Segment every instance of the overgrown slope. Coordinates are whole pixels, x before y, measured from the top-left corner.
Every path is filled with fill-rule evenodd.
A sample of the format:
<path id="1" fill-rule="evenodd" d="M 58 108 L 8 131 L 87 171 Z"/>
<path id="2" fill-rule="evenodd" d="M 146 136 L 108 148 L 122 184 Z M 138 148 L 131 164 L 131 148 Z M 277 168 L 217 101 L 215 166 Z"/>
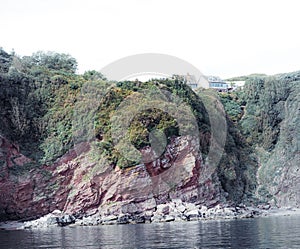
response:
<path id="1" fill-rule="evenodd" d="M 257 175 L 259 183 L 258 194 L 263 200 L 270 200 L 279 205 L 283 205 L 300 206 L 300 155 L 299 151 L 300 133 L 300 117 L 299 113 L 300 109 L 300 72 L 295 72 L 269 77 L 258 77 L 251 79 L 246 83 L 243 95 L 243 100 L 246 104 L 244 116 L 239 123 L 242 132 L 248 141 L 256 150 L 259 160 L 260 167 Z"/>
<path id="2" fill-rule="evenodd" d="M 76 74 L 76 60 L 69 55 L 39 52 L 29 57 L 19 57 L 1 50 L 0 63 L 0 88 L 1 124 L 0 129 L 1 141 L 1 168 L 0 183 L 4 192 L 0 192 L 1 208 L 4 216 L 16 218 L 38 215 L 58 208 L 74 212 L 81 212 L 113 202 L 146 202 L 150 200 L 159 203 L 175 198 L 210 205 L 227 201 L 235 203 L 256 201 L 253 196 L 256 187 L 256 178 L 257 162 L 252 150 L 233 123 L 224 113 L 222 106 L 215 93 L 208 91 L 203 92 L 198 95 L 180 80 L 172 79 L 153 80 L 145 83 L 136 81 L 110 82 L 99 72 L 89 71 L 82 75 Z M 140 193 L 139 185 L 144 187 L 146 193 Z M 7 189 L 12 189 L 11 193 L 6 193 Z M 224 144 L 221 142 L 224 134 Z M 141 208 L 148 206 L 144 203 Z"/>

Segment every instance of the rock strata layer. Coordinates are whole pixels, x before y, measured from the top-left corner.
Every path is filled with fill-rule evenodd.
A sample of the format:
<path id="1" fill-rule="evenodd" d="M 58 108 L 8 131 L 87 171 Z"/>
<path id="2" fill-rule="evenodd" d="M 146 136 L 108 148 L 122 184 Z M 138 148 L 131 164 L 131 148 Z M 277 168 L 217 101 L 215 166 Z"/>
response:
<path id="1" fill-rule="evenodd" d="M 199 205 L 206 205 L 210 207 L 226 201 L 225 196 L 215 169 L 204 164 L 201 155 L 194 145 L 195 141 L 192 137 L 175 137 L 167 147 L 164 155 L 151 162 L 125 169 L 113 168 L 104 160 L 98 163 L 89 160 L 90 147 L 89 143 L 81 143 L 57 160 L 53 165 L 32 169 L 29 174 L 14 175 L 10 169 L 10 162 L 17 161 L 20 170 L 31 160 L 22 154 L 17 147 L 1 136 L 1 151 L 0 160 L 5 160 L 5 167 L 3 167 L 0 182 L 0 207 L 2 216 L 11 219 L 37 218 L 50 213 L 56 210 L 60 210 L 64 213 L 78 217 L 89 216 L 98 212 L 106 217 L 117 214 L 127 214 L 137 218 L 134 222 L 139 223 L 142 218 L 138 218 L 139 213 L 154 212 L 160 205 L 177 199 L 186 203 L 193 203 Z M 166 214 L 171 213 L 167 219 L 172 221 L 171 210 L 163 210 Z M 145 148 L 141 153 L 145 155 L 150 152 Z M 185 211 L 185 207 L 178 205 L 179 210 Z M 119 221 L 126 222 L 126 216 Z"/>

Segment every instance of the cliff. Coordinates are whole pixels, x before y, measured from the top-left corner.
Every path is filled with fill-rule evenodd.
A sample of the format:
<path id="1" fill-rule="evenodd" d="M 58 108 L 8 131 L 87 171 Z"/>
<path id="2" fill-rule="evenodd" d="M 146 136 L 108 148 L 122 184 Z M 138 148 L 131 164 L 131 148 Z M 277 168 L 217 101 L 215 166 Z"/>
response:
<path id="1" fill-rule="evenodd" d="M 240 128 L 243 134 L 255 150 L 259 161 L 259 169 L 257 173 L 258 185 L 257 192 L 257 196 L 263 200 L 271 201 L 274 205 L 283 206 L 300 206 L 300 175 L 299 170 L 300 162 L 299 145 L 300 137 L 299 116 L 300 71 L 296 72 L 278 75 L 270 77 L 253 77 L 247 81 L 241 98 L 245 105 L 245 110 L 242 118 L 239 122 Z"/>
<path id="2" fill-rule="evenodd" d="M 82 75 L 76 74 L 76 60 L 68 55 L 53 53 L 37 53 L 30 57 L 19 57 L 0 50 L 0 114 L 1 118 L 0 133 L 0 215 L 2 220 L 35 218 L 58 209 L 64 212 L 80 217 L 98 212 L 106 215 L 119 213 L 138 214 L 156 210 L 158 205 L 178 200 L 189 203 L 211 207 L 221 204 L 236 205 L 240 203 L 252 204 L 269 203 L 275 206 L 300 206 L 299 145 L 299 90 L 300 72 L 272 76 L 258 75 L 249 76 L 244 89 L 240 92 L 218 95 L 214 92 L 201 90 L 196 94 L 181 81 L 168 79 L 154 80 L 144 83 L 136 81 L 110 82 L 100 72 L 88 71 Z"/>
<path id="3" fill-rule="evenodd" d="M 0 209 L 1 219 L 26 219 L 38 217 L 58 209 L 64 212 L 80 217 L 98 212 L 107 213 L 140 213 L 156 209 L 157 205 L 179 199 L 183 201 L 211 207 L 221 203 L 255 202 L 256 180 L 255 176 L 258 164 L 251 148 L 230 119 L 225 115 L 217 95 L 205 93 L 201 98 L 182 82 L 175 80 L 156 80 L 145 83 L 137 82 L 109 82 L 97 71 L 89 71 L 82 75 L 76 74 L 76 60 L 68 55 L 53 53 L 37 53 L 30 57 L 21 58 L 1 50 L 0 65 L 1 70 L 0 77 L 1 90 L 0 97 L 1 112 L 0 175 Z"/>

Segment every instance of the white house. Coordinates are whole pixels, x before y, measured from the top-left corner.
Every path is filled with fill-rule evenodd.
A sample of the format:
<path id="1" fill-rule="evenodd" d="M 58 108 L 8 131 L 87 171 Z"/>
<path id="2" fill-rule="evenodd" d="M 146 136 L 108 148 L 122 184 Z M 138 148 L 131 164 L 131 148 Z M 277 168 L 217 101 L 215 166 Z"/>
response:
<path id="1" fill-rule="evenodd" d="M 223 80 L 219 77 L 215 76 L 207 76 L 207 79 L 209 83 L 209 88 L 216 90 L 220 92 L 226 92 L 230 89 L 230 85 Z"/>

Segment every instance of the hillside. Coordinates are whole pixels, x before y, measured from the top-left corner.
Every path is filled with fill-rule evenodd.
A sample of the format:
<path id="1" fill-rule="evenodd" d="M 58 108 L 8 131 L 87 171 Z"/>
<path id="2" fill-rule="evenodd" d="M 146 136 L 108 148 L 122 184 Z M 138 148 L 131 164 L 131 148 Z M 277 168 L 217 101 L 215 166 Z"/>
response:
<path id="1" fill-rule="evenodd" d="M 212 207 L 218 204 L 235 205 L 242 203 L 253 205 L 268 203 L 274 206 L 299 206 L 300 201 L 299 148 L 299 89 L 300 73 L 296 72 L 274 76 L 256 75 L 247 78 L 244 90 L 220 95 L 212 91 L 200 89 L 197 94 L 178 79 L 159 79 L 143 83 L 138 81 L 111 82 L 100 73 L 93 70 L 80 74 L 76 73 L 77 61 L 69 55 L 52 52 L 37 52 L 31 56 L 21 57 L 0 50 L 0 119 L 0 214 L 2 220 L 38 217 L 57 209 L 80 217 L 98 212 L 108 214 L 125 212 L 138 214 L 156 210 L 157 205 L 180 199 L 184 202 Z"/>
<path id="2" fill-rule="evenodd" d="M 45 53 L 39 52 L 27 57 L 19 57 L 0 50 L 0 86 L 2 90 L 0 94 L 1 118 L 0 133 L 1 137 L 0 200 L 1 219 L 33 218 L 49 213 L 56 209 L 79 216 L 99 212 L 111 213 L 125 211 L 138 213 L 154 210 L 158 204 L 177 199 L 188 202 L 213 206 L 219 203 L 230 204 L 257 202 L 255 197 L 257 161 L 251 148 L 230 119 L 225 115 L 217 95 L 208 91 L 199 96 L 183 83 L 177 80 L 164 79 L 147 82 L 109 82 L 100 72 L 88 71 L 82 75 L 76 74 L 76 60 L 68 55 L 51 52 Z M 223 127 L 212 126 L 223 119 Z"/>
<path id="3" fill-rule="evenodd" d="M 257 73 L 253 74 L 241 76 L 233 77 L 226 79 L 226 81 L 244 81 L 249 80 L 260 77 L 261 78 L 267 77 L 267 75 L 265 74 L 260 73 Z"/>
<path id="4" fill-rule="evenodd" d="M 257 77 L 247 81 L 241 98 L 245 105 L 245 110 L 242 118 L 239 122 L 240 129 L 247 140 L 256 151 L 259 161 L 259 168 L 257 176 L 259 186 L 257 190 L 257 195 L 264 200 L 272 201 L 275 204 L 281 206 L 300 206 L 300 176 L 299 172 L 300 160 L 299 148 L 300 134 L 300 129 L 299 125 L 300 119 L 299 111 L 300 81 L 300 71 L 268 77 Z"/>

